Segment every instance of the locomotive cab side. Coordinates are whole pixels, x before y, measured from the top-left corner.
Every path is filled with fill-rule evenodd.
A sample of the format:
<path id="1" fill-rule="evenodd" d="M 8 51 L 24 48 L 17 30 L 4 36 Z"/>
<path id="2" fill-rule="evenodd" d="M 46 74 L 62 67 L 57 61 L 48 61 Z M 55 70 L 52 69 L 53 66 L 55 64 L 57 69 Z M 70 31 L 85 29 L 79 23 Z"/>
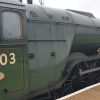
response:
<path id="1" fill-rule="evenodd" d="M 26 68 L 27 61 L 26 60 L 26 50 L 27 46 L 26 45 L 27 43 L 25 31 L 25 9 L 23 4 L 19 2 L 11 1 L 11 2 L 8 0 L 0 0 L 0 100 L 17 100 L 14 98 L 18 97 L 17 99 L 22 95 L 23 91 L 26 91 L 27 84 L 25 75 L 26 76 L 29 76 L 27 75 L 26 75 L 26 71 L 29 71 Z M 15 96 L 18 95 L 20 96 Z"/>

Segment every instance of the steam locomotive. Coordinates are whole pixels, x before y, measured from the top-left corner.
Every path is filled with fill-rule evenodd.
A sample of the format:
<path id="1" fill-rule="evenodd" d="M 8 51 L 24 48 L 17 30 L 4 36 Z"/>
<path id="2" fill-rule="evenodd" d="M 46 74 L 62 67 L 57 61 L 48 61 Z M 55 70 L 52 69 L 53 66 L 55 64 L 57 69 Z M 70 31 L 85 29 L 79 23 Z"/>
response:
<path id="1" fill-rule="evenodd" d="M 100 20 L 98 19 L 92 14 L 88 12 L 84 12 L 67 9 L 68 10 L 63 10 L 51 8 L 40 6 L 33 4 L 24 4 L 17 0 L 0 0 L 0 100 L 53 100 L 62 96 L 73 92 L 77 90 L 98 82 L 100 81 Z"/>

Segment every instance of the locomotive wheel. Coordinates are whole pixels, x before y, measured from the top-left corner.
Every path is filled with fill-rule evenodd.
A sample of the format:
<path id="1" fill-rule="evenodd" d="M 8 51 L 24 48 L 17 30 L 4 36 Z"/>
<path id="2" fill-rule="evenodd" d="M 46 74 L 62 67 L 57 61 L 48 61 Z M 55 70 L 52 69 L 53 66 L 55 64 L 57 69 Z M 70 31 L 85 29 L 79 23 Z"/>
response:
<path id="1" fill-rule="evenodd" d="M 62 95 L 66 95 L 73 92 L 81 89 L 96 83 L 99 82 L 100 82 L 100 70 L 96 71 L 93 71 L 93 69 L 99 67 L 100 67 L 100 60 L 98 59 L 94 60 L 92 60 L 81 62 L 75 65 L 75 66 L 71 72 L 71 73 L 64 84 L 63 89 L 64 90 L 62 94 Z M 84 74 L 85 70 L 86 71 L 88 70 L 92 70 L 92 72 L 87 73 L 87 72 Z M 80 70 L 80 68 L 83 72 L 81 74 Z"/>

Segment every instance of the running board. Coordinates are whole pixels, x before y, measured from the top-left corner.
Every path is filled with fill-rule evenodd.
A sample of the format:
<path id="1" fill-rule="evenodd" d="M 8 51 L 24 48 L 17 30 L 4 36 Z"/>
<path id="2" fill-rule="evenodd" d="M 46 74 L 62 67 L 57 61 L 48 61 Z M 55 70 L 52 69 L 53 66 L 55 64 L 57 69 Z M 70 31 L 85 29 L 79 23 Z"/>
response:
<path id="1" fill-rule="evenodd" d="M 89 69 L 84 71 L 81 70 L 83 69 L 79 69 L 79 72 L 80 76 L 94 72 L 99 71 L 100 69 L 100 67 L 96 67 L 98 68 Z"/>

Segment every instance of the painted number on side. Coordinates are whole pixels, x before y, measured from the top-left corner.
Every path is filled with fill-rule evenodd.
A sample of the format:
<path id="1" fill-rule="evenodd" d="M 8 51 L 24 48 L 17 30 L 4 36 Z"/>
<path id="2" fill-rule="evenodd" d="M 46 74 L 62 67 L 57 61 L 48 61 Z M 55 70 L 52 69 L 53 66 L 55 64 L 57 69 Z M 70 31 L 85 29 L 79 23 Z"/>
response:
<path id="1" fill-rule="evenodd" d="M 16 63 L 16 58 L 15 53 L 10 53 L 9 55 L 2 53 L 4 54 L 0 54 L 0 65 L 5 66 L 3 65 L 7 65 L 7 63 L 14 64 Z M 8 61 L 8 55 L 10 59 L 9 63 Z"/>

